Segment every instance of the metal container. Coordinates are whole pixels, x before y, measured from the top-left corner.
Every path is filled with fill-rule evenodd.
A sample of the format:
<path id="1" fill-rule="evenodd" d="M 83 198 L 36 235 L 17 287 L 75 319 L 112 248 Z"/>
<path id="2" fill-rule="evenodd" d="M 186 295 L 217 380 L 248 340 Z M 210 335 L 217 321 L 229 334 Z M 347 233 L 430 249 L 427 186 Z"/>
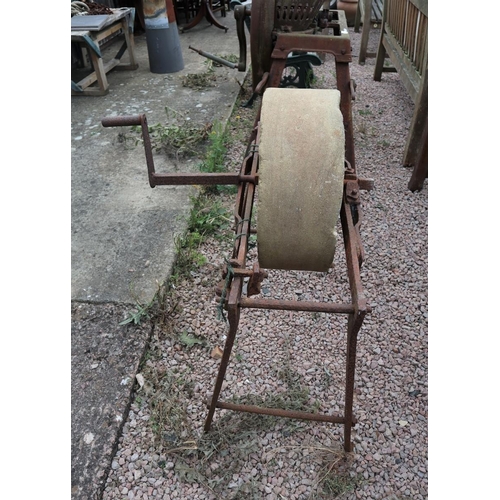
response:
<path id="1" fill-rule="evenodd" d="M 181 71 L 184 67 L 182 53 L 172 0 L 143 0 L 143 7 L 147 46 L 151 72 L 161 74 Z"/>

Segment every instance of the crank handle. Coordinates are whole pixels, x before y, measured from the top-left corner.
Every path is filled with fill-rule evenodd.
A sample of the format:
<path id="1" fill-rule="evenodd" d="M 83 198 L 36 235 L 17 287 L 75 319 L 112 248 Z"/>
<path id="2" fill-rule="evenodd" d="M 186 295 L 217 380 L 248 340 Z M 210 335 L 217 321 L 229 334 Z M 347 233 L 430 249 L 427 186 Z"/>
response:
<path id="1" fill-rule="evenodd" d="M 142 115 L 138 115 L 118 116 L 106 117 L 101 120 L 103 127 L 109 127 L 132 126 L 142 125 L 146 122 L 146 118 L 145 114 L 140 114 Z"/>
<path id="2" fill-rule="evenodd" d="M 145 152 L 149 183 L 151 188 L 156 187 L 155 176 L 155 170 L 151 143 L 147 121 L 145 113 L 138 115 L 132 115 L 108 117 L 102 119 L 101 124 L 105 127 L 136 126 L 141 126 L 142 138 Z"/>

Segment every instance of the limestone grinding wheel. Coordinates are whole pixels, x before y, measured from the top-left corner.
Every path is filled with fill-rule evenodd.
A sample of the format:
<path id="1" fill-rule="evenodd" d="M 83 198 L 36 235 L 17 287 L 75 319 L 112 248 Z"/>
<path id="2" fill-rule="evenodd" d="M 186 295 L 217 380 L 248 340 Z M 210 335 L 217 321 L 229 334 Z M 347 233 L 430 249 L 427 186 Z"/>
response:
<path id="1" fill-rule="evenodd" d="M 345 141 L 343 119 L 340 109 L 340 92 L 336 90 L 281 88 L 267 88 L 263 97 L 260 122 L 258 212 L 257 231 L 258 259 L 261 266 L 268 269 L 328 271 L 334 257 L 337 237 L 336 226 L 342 202 L 344 173 L 344 153 Z"/>

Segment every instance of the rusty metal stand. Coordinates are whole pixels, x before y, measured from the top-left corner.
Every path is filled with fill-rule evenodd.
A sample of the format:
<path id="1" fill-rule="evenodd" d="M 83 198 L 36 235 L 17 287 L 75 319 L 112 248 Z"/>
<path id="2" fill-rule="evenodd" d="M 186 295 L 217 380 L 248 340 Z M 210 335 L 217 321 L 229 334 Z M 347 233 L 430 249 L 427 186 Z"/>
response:
<path id="1" fill-rule="evenodd" d="M 372 189 L 374 181 L 358 178 L 355 166 L 351 102 L 353 98 L 354 86 L 349 74 L 349 64 L 352 60 L 350 42 L 343 12 L 333 10 L 333 18 L 320 33 L 278 33 L 272 54 L 270 71 L 264 74 L 261 82 L 257 87 L 261 93 L 268 86 L 279 87 L 288 54 L 293 51 L 329 52 L 334 55 L 336 64 L 337 87 L 341 95 L 340 104 L 345 130 L 345 166 L 343 199 L 340 214 L 351 299 L 348 303 L 329 303 L 309 301 L 290 301 L 250 297 L 260 293 L 260 284 L 267 274 L 256 262 L 251 269 L 247 267 L 247 257 L 249 236 L 257 231 L 251 225 L 254 198 L 259 179 L 260 109 L 248 142 L 248 148 L 239 173 L 229 173 L 159 174 L 155 172 L 146 116 L 105 118 L 102 122 L 104 126 L 119 126 L 142 125 L 149 181 L 152 188 L 158 185 L 181 185 L 194 184 L 201 185 L 238 185 L 234 214 L 235 241 L 231 258 L 223 273 L 225 287 L 218 290 L 222 306 L 227 310 L 229 329 L 212 396 L 207 402 L 208 413 L 204 425 L 205 431 L 209 431 L 217 408 L 300 419 L 342 424 L 344 428 L 344 450 L 352 451 L 351 429 L 356 422 L 353 412 L 353 406 L 357 337 L 365 316 L 370 310 L 363 291 L 360 274 L 360 270 L 364 257 L 360 234 L 361 215 L 359 191 Z M 348 315 L 345 378 L 344 415 L 329 415 L 229 403 L 220 400 L 221 391 L 238 328 L 241 310 L 247 308 L 315 312 Z M 245 278 L 249 278 L 246 295 L 242 292 Z"/>
<path id="2" fill-rule="evenodd" d="M 251 299 L 242 296 L 244 276 L 239 273 L 246 268 L 246 259 L 248 236 L 251 232 L 250 222 L 255 186 L 251 183 L 239 184 L 236 218 L 236 240 L 231 263 L 233 276 L 230 281 L 229 292 L 225 305 L 228 313 L 229 329 L 220 366 L 212 396 L 207 402 L 208 412 L 204 428 L 206 432 L 210 430 L 216 408 L 316 421 L 344 424 L 344 450 L 352 451 L 351 431 L 356 420 L 353 414 L 353 405 L 357 336 L 366 314 L 370 309 L 367 305 L 360 278 L 360 269 L 363 259 L 363 252 L 359 231 L 361 216 L 359 208 L 359 189 L 371 189 L 373 183 L 356 178 L 351 106 L 354 87 L 349 75 L 349 64 L 352 60 L 350 42 L 347 31 L 343 32 L 340 21 L 338 27 L 330 28 L 328 34 L 279 33 L 271 57 L 271 68 L 269 74 L 264 75 L 264 86 L 276 87 L 280 85 L 288 54 L 293 51 L 327 52 L 334 55 L 336 63 L 337 87 L 341 94 L 341 107 L 346 135 L 346 158 L 347 162 L 344 197 L 340 213 L 352 301 L 348 304 L 329 304 L 299 301 L 284 301 L 261 299 Z M 237 331 L 241 308 L 255 308 L 348 314 L 346 358 L 346 377 L 344 415 L 324 415 L 222 402 L 219 398 Z M 256 176 L 258 171 L 258 132 L 259 112 L 251 139 L 252 155 L 245 160 L 240 175 Z M 256 281 L 262 280 L 262 276 L 257 276 Z M 252 278 L 257 273 L 254 268 Z"/>
<path id="3" fill-rule="evenodd" d="M 360 266 L 362 262 L 363 254 L 359 233 L 360 218 L 358 189 L 370 189 L 372 185 L 371 181 L 358 179 L 353 169 L 347 166 L 344 184 L 344 196 L 341 212 L 341 220 L 351 293 L 352 303 L 332 304 L 309 301 L 289 301 L 255 298 L 250 300 L 249 296 L 259 292 L 259 284 L 266 275 L 256 264 L 253 269 L 247 269 L 246 262 L 249 235 L 254 231 L 250 226 L 255 190 L 255 182 L 258 178 L 258 151 L 259 133 L 257 129 L 256 136 L 251 145 L 251 152 L 244 161 L 239 177 L 249 181 L 240 182 L 237 195 L 235 216 L 236 236 L 230 267 L 225 270 L 225 278 L 229 272 L 229 282 L 227 298 L 223 298 L 229 321 L 229 329 L 212 397 L 207 401 L 208 413 L 204 427 L 205 432 L 210 430 L 216 408 L 299 419 L 327 422 L 344 425 L 344 447 L 347 452 L 352 450 L 351 435 L 352 427 L 356 421 L 352 411 L 354 387 L 357 336 L 366 314 L 370 309 L 367 305 L 360 280 Z M 344 415 L 325 415 L 223 402 L 219 398 L 237 331 L 241 312 L 243 308 L 286 310 L 343 314 L 348 314 L 346 366 L 345 409 Z M 244 277 L 250 277 L 247 296 L 242 295 Z"/>

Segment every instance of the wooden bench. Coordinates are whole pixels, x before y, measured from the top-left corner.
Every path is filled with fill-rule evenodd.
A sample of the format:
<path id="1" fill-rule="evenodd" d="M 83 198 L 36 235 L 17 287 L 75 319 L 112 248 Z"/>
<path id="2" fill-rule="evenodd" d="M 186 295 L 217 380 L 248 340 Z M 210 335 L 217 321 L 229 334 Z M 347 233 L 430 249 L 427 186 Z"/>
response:
<path id="1" fill-rule="evenodd" d="M 380 82 L 383 72 L 392 71 L 397 71 L 405 87 L 415 104 L 415 108 L 406 143 L 403 161 L 403 166 L 413 167 L 418 170 L 413 177 L 422 180 L 422 172 L 427 171 L 427 154 L 422 154 L 422 149 L 427 147 L 428 67 L 428 0 L 384 0 L 383 16 L 381 28 L 381 34 L 375 63 L 374 80 Z M 408 187 L 413 191 L 422 188 L 423 180 Z M 393 66 L 385 66 L 386 54 Z"/>
<path id="2" fill-rule="evenodd" d="M 88 51 L 93 69 L 91 73 L 78 82 L 71 81 L 71 95 L 106 95 L 109 91 L 109 85 L 106 74 L 114 68 L 125 70 L 134 70 L 138 68 L 135 56 L 133 31 L 134 9 L 119 9 L 113 15 L 103 16 L 107 18 L 100 26 L 83 29 L 78 29 L 78 25 L 82 22 L 72 24 L 71 41 L 79 44 Z M 120 31 L 123 33 L 125 40 L 117 55 L 108 62 L 103 61 L 100 45 L 105 39 L 118 35 Z M 129 63 L 122 63 L 121 58 L 128 49 Z M 97 18 L 102 16 L 77 16 L 87 18 L 88 22 L 92 23 L 92 18 Z M 79 18 L 77 21 L 86 21 Z M 96 86 L 90 86 L 97 82 Z"/>
<path id="3" fill-rule="evenodd" d="M 364 64 L 367 57 L 375 57 L 377 53 L 368 53 L 367 49 L 371 27 L 377 27 L 382 23 L 383 11 L 383 0 L 359 0 L 355 20 L 354 29 L 358 34 L 360 25 L 362 23 L 362 32 L 358 62 L 360 64 Z"/>

